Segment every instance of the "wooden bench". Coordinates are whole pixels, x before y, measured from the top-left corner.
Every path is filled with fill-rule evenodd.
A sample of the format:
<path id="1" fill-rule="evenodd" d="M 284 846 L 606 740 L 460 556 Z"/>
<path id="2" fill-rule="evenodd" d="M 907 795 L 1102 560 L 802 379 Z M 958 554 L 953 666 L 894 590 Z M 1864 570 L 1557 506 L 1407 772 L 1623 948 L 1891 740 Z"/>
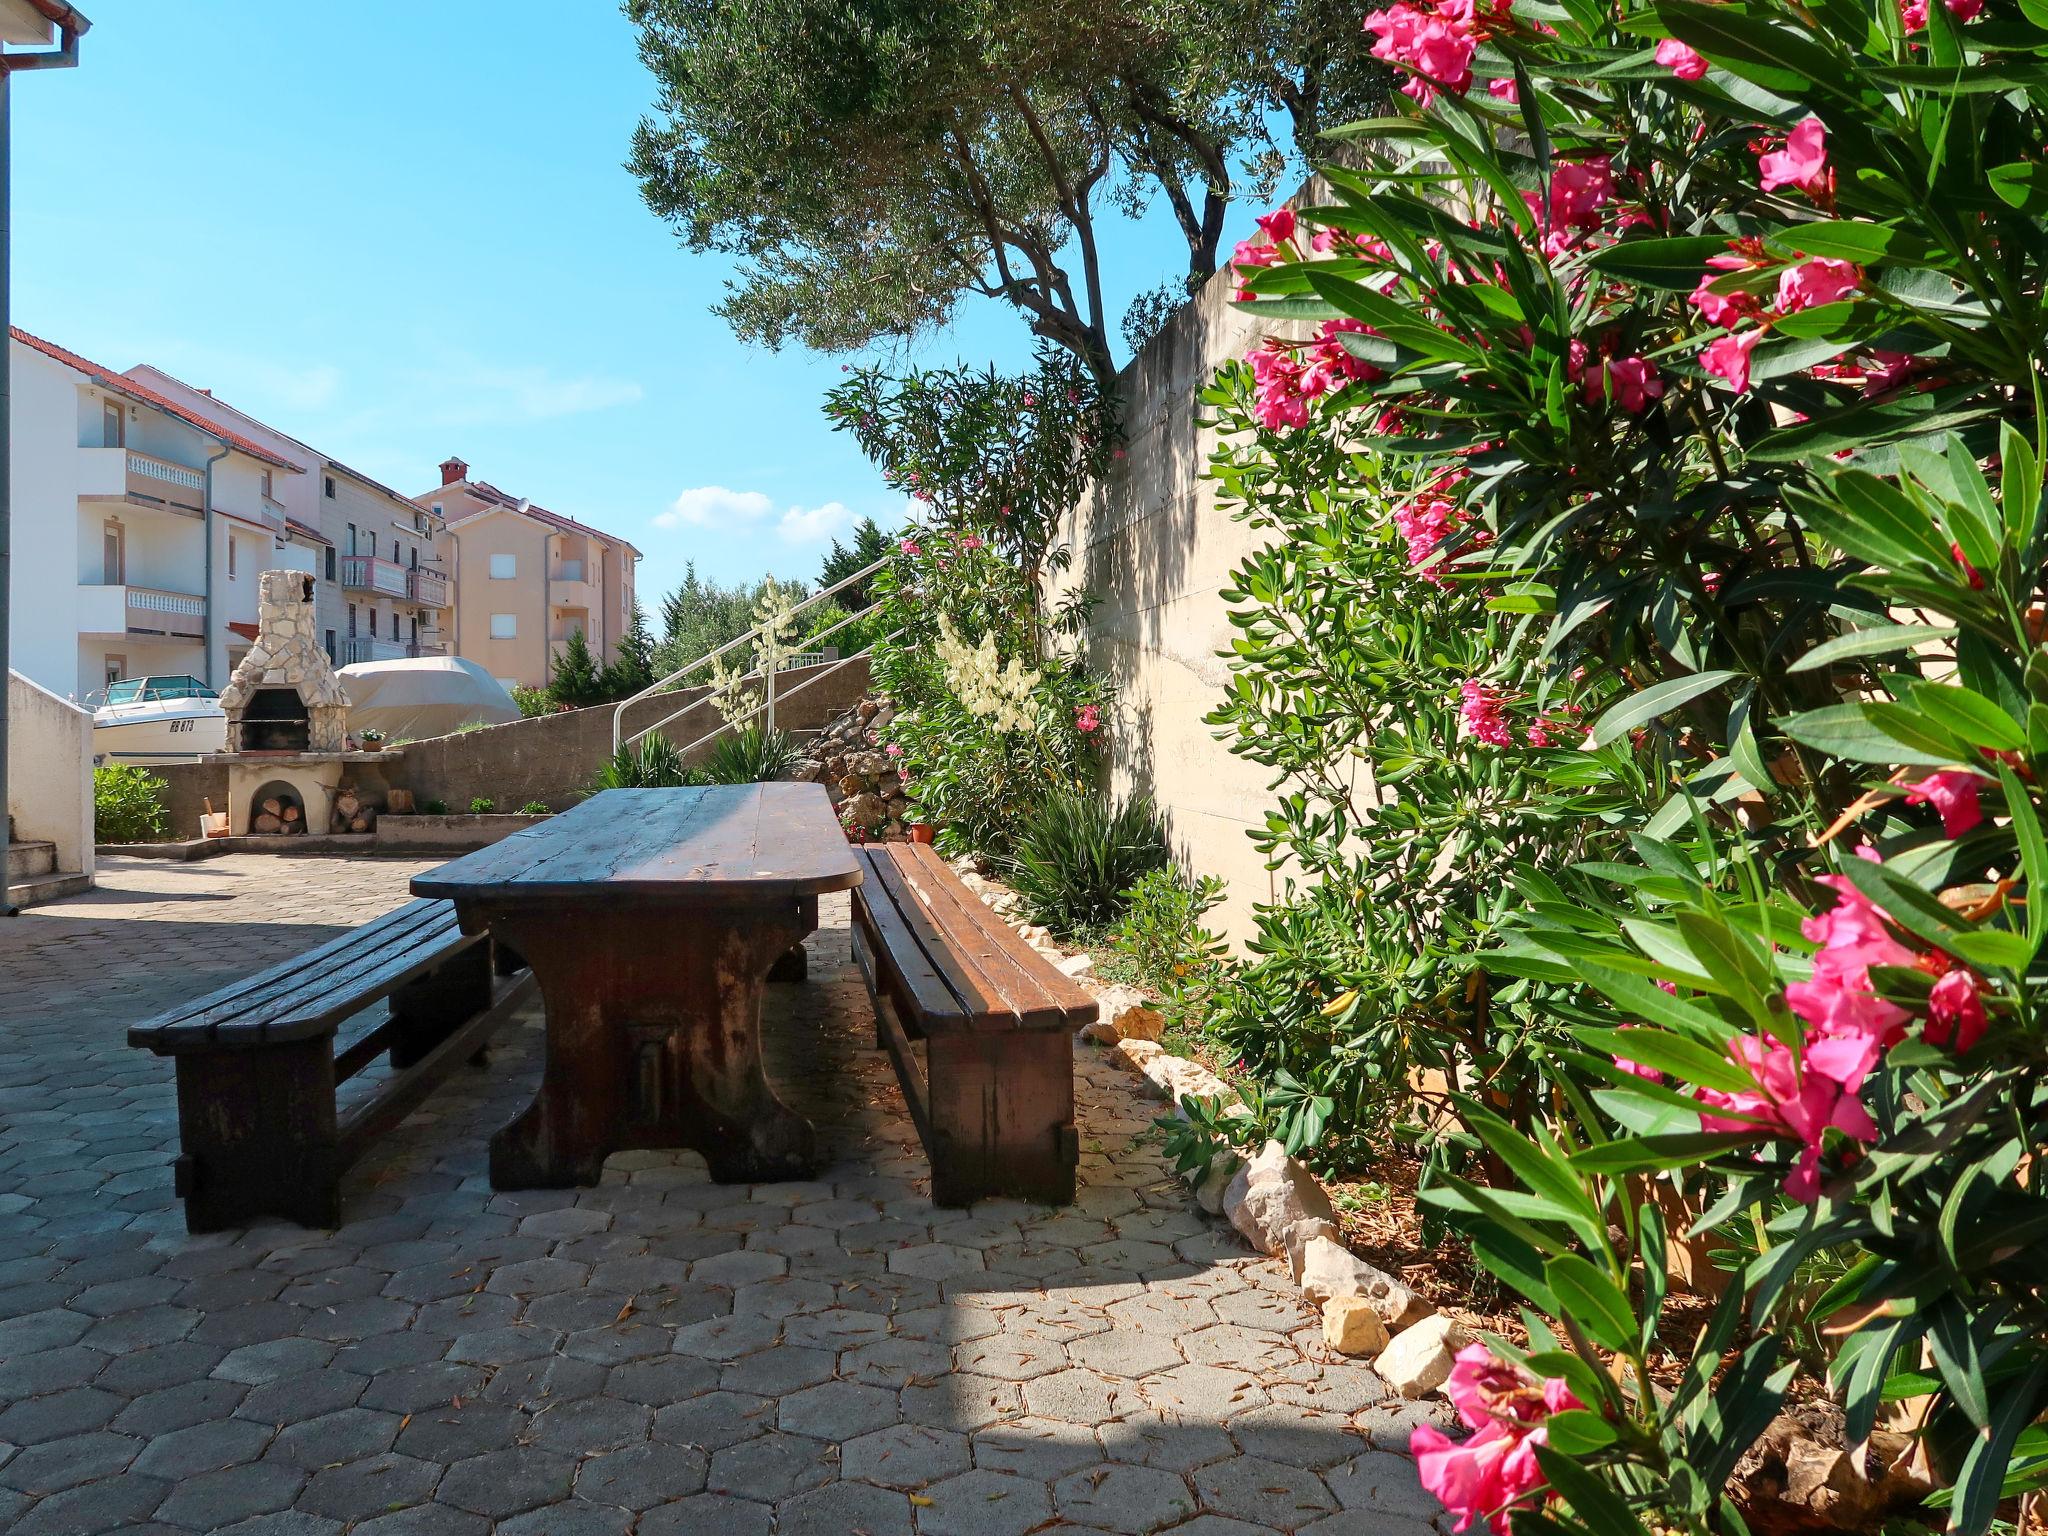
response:
<path id="1" fill-rule="evenodd" d="M 134 1025 L 128 1043 L 175 1059 L 181 1148 L 173 1173 L 190 1233 L 210 1232 L 273 1214 L 307 1225 L 332 1228 L 341 1224 L 339 1177 L 379 1136 L 402 1121 L 455 1066 L 480 1052 L 492 1031 L 533 993 L 532 977 L 508 950 L 495 959 L 488 935 L 464 935 L 448 900 L 415 900 L 329 943 Z M 337 1087 L 389 1052 L 393 1073 L 345 1111 L 337 1109 Z M 352 1015 L 387 997 L 389 1013 L 350 1023 Z"/>
<path id="2" fill-rule="evenodd" d="M 1095 999 L 1031 948 L 967 888 L 928 844 L 881 844 L 857 848 L 864 881 L 853 893 L 855 955 L 876 1005 L 878 1045 L 890 1053 L 931 1167 L 934 1203 L 954 1207 L 999 1194 L 1059 1205 L 1074 1199 L 1078 1143 L 1074 1119 L 1073 1036 L 1099 1014 Z"/>

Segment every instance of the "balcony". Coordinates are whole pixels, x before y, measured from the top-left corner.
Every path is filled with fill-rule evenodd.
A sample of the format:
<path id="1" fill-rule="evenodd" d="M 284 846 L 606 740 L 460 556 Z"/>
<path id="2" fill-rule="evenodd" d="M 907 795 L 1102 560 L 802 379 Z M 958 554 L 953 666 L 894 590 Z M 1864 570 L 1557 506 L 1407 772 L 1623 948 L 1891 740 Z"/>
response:
<path id="1" fill-rule="evenodd" d="M 120 503 L 167 510 L 182 516 L 197 518 L 204 516 L 205 477 L 203 471 L 163 460 L 131 448 L 80 448 L 79 498 Z"/>
<path id="2" fill-rule="evenodd" d="M 429 608 L 445 608 L 449 606 L 449 589 L 447 577 L 443 573 L 422 568 L 408 570 L 408 598 L 419 606 Z"/>
<path id="3" fill-rule="evenodd" d="M 85 634 L 152 636 L 197 640 L 204 638 L 205 600 L 201 596 L 141 586 L 81 583 L 80 632 Z"/>
<path id="4" fill-rule="evenodd" d="M 347 636 L 338 641 L 339 652 L 335 664 L 343 666 L 363 663 L 446 655 L 444 646 L 425 642 L 411 643 L 364 636 Z"/>
<path id="5" fill-rule="evenodd" d="M 410 595 L 406 569 L 395 562 L 372 556 L 358 555 L 344 555 L 339 560 L 340 584 L 344 589 L 368 592 L 403 599 Z"/>
<path id="6" fill-rule="evenodd" d="M 597 606 L 598 598 L 597 572 L 584 559 L 557 560 L 549 573 L 549 602 L 558 609 L 591 609 Z"/>

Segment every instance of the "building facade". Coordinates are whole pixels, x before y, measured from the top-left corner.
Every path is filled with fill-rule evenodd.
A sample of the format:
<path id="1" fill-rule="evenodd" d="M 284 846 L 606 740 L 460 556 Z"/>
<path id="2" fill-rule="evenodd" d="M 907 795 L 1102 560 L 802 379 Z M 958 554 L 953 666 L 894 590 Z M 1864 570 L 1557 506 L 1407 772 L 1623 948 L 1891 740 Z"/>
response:
<path id="1" fill-rule="evenodd" d="M 471 478 L 466 462 L 452 457 L 441 464 L 442 485 L 414 499 L 431 517 L 443 521 L 453 548 L 454 654 L 478 662 L 505 686 L 546 687 L 570 635 L 580 632 L 600 665 L 612 660 L 635 612 L 635 568 L 640 553 L 630 543 Z"/>
<path id="2" fill-rule="evenodd" d="M 317 526 L 291 517 L 284 499 L 301 472 L 295 464 L 218 417 L 17 328 L 11 333 L 12 561 L 10 640 L 12 665 L 26 677 L 57 694 L 84 701 L 122 677 L 184 672 L 219 687 L 254 635 L 258 578 L 264 569 L 321 570 L 327 545 Z"/>
<path id="3" fill-rule="evenodd" d="M 439 518 L 391 488 L 159 369 L 143 364 L 125 375 L 196 411 L 214 415 L 302 472 L 281 488 L 288 514 L 324 538 L 314 614 L 328 655 L 335 665 L 447 654 L 453 639 L 451 547 Z"/>

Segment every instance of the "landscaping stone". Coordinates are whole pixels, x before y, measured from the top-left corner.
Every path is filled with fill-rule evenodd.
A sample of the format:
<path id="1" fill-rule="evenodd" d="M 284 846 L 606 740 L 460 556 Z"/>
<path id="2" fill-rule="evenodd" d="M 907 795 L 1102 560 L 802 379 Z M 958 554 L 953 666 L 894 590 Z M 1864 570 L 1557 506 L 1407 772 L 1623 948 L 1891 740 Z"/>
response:
<path id="1" fill-rule="evenodd" d="M 1287 1154 L 1279 1142 L 1271 1140 L 1238 1171 L 1224 1197 L 1223 1214 L 1259 1251 L 1276 1256 L 1286 1253 L 1285 1233 L 1298 1222 L 1314 1219 L 1334 1222 L 1334 1211 L 1324 1191 L 1306 1168 Z"/>
<path id="2" fill-rule="evenodd" d="M 1469 1331 L 1448 1315 L 1434 1314 L 1398 1332 L 1375 1362 L 1376 1372 L 1403 1398 L 1417 1398 L 1440 1387 L 1449 1377 L 1456 1351 L 1469 1341 Z"/>
<path id="3" fill-rule="evenodd" d="M 1403 1328 L 1432 1314 L 1433 1307 L 1401 1281 L 1352 1254 L 1332 1235 L 1313 1238 L 1304 1247 L 1296 1280 L 1311 1300 L 1321 1304 L 1335 1297 L 1360 1297 L 1370 1302 L 1390 1329 Z"/>
<path id="4" fill-rule="evenodd" d="M 1323 1304 L 1323 1338 L 1329 1346 L 1346 1356 L 1377 1356 L 1388 1346 L 1390 1335 L 1387 1326 L 1372 1302 L 1361 1294 L 1331 1296 Z"/>

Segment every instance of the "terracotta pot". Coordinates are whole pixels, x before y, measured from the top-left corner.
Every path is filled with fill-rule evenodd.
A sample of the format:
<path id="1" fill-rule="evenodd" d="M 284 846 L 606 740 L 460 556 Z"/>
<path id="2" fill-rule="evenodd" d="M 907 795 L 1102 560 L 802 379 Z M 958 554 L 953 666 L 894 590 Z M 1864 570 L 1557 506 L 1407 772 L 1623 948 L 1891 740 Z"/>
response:
<path id="1" fill-rule="evenodd" d="M 931 824 L 917 823 L 909 826 L 908 830 L 912 843 L 930 844 L 934 841 L 935 829 Z"/>

